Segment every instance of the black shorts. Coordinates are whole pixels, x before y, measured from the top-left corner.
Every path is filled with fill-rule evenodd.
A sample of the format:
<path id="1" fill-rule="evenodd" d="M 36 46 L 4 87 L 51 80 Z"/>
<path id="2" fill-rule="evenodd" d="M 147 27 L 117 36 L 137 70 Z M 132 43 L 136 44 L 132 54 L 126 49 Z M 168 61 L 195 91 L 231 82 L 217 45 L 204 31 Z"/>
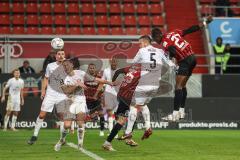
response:
<path id="1" fill-rule="evenodd" d="M 120 116 L 127 117 L 128 115 L 129 108 L 131 101 L 124 99 L 125 98 L 118 97 L 118 102 L 119 100 L 118 107 L 118 108 L 116 112 L 115 111 L 115 116 L 118 117 Z"/>
<path id="2" fill-rule="evenodd" d="M 89 110 L 90 114 L 94 113 L 94 112 L 102 110 L 101 104 L 101 100 L 97 100 L 95 101 L 88 101 L 86 102 L 88 110 Z"/>
<path id="3" fill-rule="evenodd" d="M 193 70 L 195 67 L 197 63 L 195 55 L 191 55 L 187 57 L 178 63 L 179 67 L 176 73 L 177 75 L 190 76 L 192 75 Z"/>

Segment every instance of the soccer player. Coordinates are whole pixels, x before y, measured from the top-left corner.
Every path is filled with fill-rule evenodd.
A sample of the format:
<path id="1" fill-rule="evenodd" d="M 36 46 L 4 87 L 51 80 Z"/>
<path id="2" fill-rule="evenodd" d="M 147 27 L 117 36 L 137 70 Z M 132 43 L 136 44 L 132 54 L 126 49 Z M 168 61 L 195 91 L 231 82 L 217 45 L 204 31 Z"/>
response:
<path id="1" fill-rule="evenodd" d="M 66 76 L 62 66 L 62 63 L 65 59 L 65 54 L 64 50 L 57 50 L 55 55 L 56 61 L 47 65 L 45 76 L 42 81 L 41 98 L 43 101 L 41 106 L 41 110 L 37 118 L 36 123 L 34 130 L 33 136 L 28 140 L 28 144 L 32 145 L 33 144 L 37 141 L 38 134 L 44 120 L 47 114 L 52 112 L 55 105 L 66 99 L 66 95 L 64 94 L 62 90 L 59 86 L 63 83 Z M 63 127 L 63 122 L 61 122 L 60 125 L 60 133 L 62 133 Z"/>
<path id="2" fill-rule="evenodd" d="M 7 100 L 6 114 L 4 118 L 4 129 L 2 130 L 6 131 L 10 116 L 11 116 L 11 113 L 13 113 L 12 117 L 11 126 L 11 130 L 16 131 L 15 126 L 15 122 L 16 124 L 17 117 L 20 111 L 21 110 L 20 105 L 23 106 L 24 104 L 23 90 L 24 86 L 24 82 L 20 77 L 20 73 L 19 69 L 15 69 L 13 72 L 13 75 L 14 77 L 8 80 L 7 83 L 3 89 L 3 93 L 2 95 L 1 102 L 4 102 L 7 89 L 9 89 L 8 102 Z"/>
<path id="3" fill-rule="evenodd" d="M 129 69 L 129 67 L 116 71 L 115 76 L 114 74 L 113 81 L 114 81 L 119 73 L 124 73 L 126 74 L 118 92 L 119 105 L 116 113 L 118 117 L 118 120 L 112 131 L 103 145 L 103 148 L 110 151 L 114 150 L 112 147 L 111 142 L 115 136 L 122 127 L 126 121 L 125 115 L 127 110 L 128 112 L 130 104 L 134 104 L 134 107 L 130 107 L 130 110 L 128 116 L 128 126 L 126 132 L 128 134 L 132 133 L 131 132 L 137 116 L 137 110 L 140 110 L 142 112 L 145 122 L 145 132 L 142 138 L 143 139 L 147 138 L 151 135 L 152 131 L 150 127 L 150 113 L 148 108 L 146 104 L 151 100 L 150 92 L 152 94 L 158 90 L 159 86 L 159 82 L 161 74 L 161 69 L 165 62 L 168 66 L 174 66 L 174 64 L 165 57 L 163 50 L 155 48 L 151 44 L 151 40 L 149 36 L 146 35 L 139 38 L 140 48 L 137 54 L 133 60 L 133 64 Z"/>
<path id="4" fill-rule="evenodd" d="M 176 121 L 180 119 L 185 117 L 185 103 L 187 96 L 187 92 L 186 85 L 188 80 L 192 74 L 192 72 L 196 65 L 197 61 L 191 46 L 183 37 L 191 33 L 198 31 L 203 28 L 206 24 L 208 24 L 212 21 L 212 17 L 210 15 L 204 22 L 198 25 L 194 25 L 184 30 L 181 30 L 177 29 L 167 33 L 163 34 L 159 28 L 154 28 L 152 31 L 152 37 L 155 42 L 163 47 L 165 51 L 169 52 L 170 59 L 171 58 L 175 58 L 179 67 L 176 74 L 175 96 L 174 97 L 174 109 L 173 113 L 163 118 L 163 119 L 171 121 Z"/>

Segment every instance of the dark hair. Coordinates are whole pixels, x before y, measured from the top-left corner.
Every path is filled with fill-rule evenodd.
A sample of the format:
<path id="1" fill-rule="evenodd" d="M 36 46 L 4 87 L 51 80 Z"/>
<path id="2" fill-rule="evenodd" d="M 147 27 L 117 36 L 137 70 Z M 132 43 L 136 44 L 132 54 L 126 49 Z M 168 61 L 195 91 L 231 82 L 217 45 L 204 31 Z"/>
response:
<path id="1" fill-rule="evenodd" d="M 223 40 L 222 37 L 217 37 L 216 41 L 221 40 L 222 41 Z"/>
<path id="2" fill-rule="evenodd" d="M 139 40 L 142 39 L 147 40 L 150 44 L 152 40 L 151 40 L 150 36 L 146 35 L 144 35 L 140 37 Z"/>
<path id="3" fill-rule="evenodd" d="M 152 28 L 151 35 L 151 36 L 154 41 L 157 37 L 162 36 L 162 31 L 158 28 L 154 28 L 153 30 Z"/>

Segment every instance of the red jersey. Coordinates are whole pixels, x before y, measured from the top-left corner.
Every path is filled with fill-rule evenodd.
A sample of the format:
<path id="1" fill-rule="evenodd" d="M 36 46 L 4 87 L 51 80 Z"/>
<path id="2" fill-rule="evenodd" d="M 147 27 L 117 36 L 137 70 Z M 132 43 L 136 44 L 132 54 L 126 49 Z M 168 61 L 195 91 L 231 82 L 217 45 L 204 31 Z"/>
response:
<path id="1" fill-rule="evenodd" d="M 130 102 L 131 102 L 132 98 L 132 97 L 137 86 L 139 82 L 139 80 L 141 76 L 141 64 L 134 64 L 134 65 L 127 67 L 124 70 L 125 74 L 124 79 L 120 86 L 118 94 L 119 99 L 120 98 L 122 98 Z"/>
<path id="2" fill-rule="evenodd" d="M 174 46 L 176 49 L 176 55 L 174 56 L 178 62 L 182 60 L 190 55 L 194 54 L 191 46 L 187 41 L 183 39 L 182 34 L 183 36 L 183 31 L 178 29 L 171 32 L 166 33 L 163 35 L 162 42 L 162 46 L 164 47 L 165 51 L 168 51 L 168 47 L 170 46 Z"/>

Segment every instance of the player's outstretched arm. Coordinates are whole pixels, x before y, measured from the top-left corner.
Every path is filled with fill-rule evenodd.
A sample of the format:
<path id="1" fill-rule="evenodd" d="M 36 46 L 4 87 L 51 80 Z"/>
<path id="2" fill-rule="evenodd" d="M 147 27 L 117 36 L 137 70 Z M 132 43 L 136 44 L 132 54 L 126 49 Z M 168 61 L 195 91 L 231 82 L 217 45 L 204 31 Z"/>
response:
<path id="1" fill-rule="evenodd" d="M 6 92 L 8 88 L 8 86 L 4 86 L 2 94 L 1 102 L 3 103 L 5 100 Z"/>
<path id="2" fill-rule="evenodd" d="M 120 74 L 125 74 L 125 68 L 120 68 L 122 69 L 118 69 L 114 74 L 112 78 L 113 83 L 114 82 Z"/>

